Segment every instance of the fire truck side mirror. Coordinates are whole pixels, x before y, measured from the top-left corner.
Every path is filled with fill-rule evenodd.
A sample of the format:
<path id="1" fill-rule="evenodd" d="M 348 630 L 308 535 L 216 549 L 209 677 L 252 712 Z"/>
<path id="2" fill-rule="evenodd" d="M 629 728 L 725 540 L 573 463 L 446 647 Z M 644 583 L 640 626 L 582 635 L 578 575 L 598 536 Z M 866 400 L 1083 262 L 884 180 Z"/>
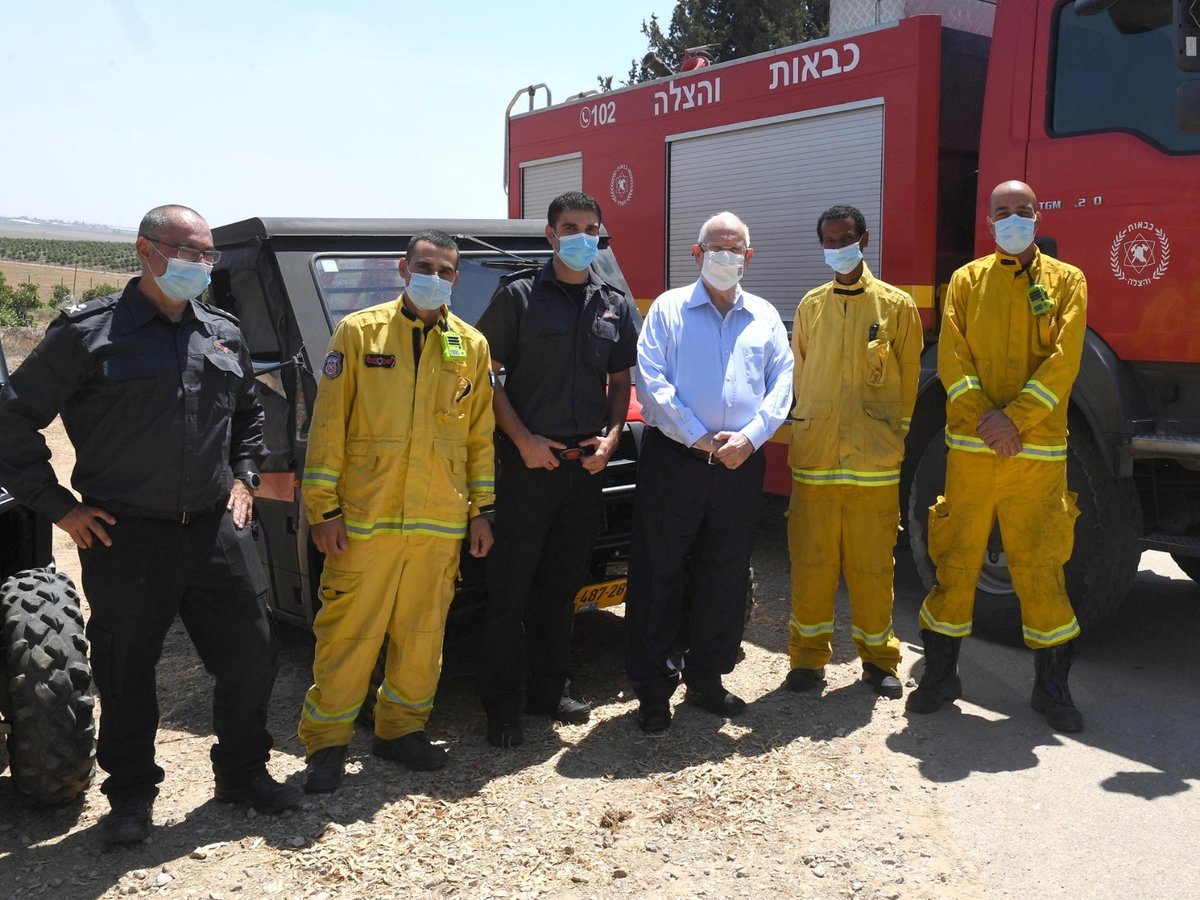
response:
<path id="1" fill-rule="evenodd" d="M 1176 66 L 1182 71 L 1195 72 L 1200 70 L 1200 0 L 1174 0 L 1174 27 L 1176 35 Z M 1181 86 L 1179 98 L 1185 93 L 1195 92 L 1185 92 Z M 1177 99 L 1177 110 L 1182 111 Z"/>

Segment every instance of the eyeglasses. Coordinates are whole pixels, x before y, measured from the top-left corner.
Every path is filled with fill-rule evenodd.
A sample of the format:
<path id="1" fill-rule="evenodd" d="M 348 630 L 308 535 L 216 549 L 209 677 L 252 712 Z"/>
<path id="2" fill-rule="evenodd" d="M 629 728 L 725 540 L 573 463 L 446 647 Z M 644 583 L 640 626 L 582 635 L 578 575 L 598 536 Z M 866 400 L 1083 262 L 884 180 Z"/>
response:
<path id="1" fill-rule="evenodd" d="M 157 244 L 161 244 L 176 249 L 178 258 L 187 262 L 202 262 L 208 265 L 216 265 L 221 257 L 221 251 L 213 249 L 203 250 L 186 245 L 175 244 L 147 236 L 147 240 Z"/>
<path id="2" fill-rule="evenodd" d="M 724 251 L 734 253 L 735 255 L 744 256 L 748 248 L 739 246 L 729 247 L 722 246 L 710 243 L 701 243 L 699 245 L 704 252 L 717 252 Z"/>

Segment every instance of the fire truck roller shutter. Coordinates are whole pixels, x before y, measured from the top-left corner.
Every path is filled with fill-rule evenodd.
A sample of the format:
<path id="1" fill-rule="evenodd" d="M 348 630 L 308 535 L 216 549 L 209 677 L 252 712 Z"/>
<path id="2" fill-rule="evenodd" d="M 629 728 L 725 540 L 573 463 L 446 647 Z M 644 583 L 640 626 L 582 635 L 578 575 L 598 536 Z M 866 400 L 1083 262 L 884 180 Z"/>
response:
<path id="1" fill-rule="evenodd" d="M 521 163 L 521 200 L 522 218 L 545 220 L 551 200 L 565 192 L 582 190 L 582 156 L 578 153 Z"/>
<path id="2" fill-rule="evenodd" d="M 690 253 L 701 224 L 716 212 L 729 209 L 748 223 L 755 255 L 742 282 L 744 289 L 772 301 L 789 327 L 799 300 L 808 291 L 833 277 L 824 263 L 816 235 L 816 220 L 825 209 L 838 204 L 856 205 L 864 214 L 872 237 L 865 254 L 872 271 L 880 274 L 879 257 L 884 238 L 881 222 L 883 107 L 879 100 L 870 105 L 830 112 L 804 111 L 785 121 L 771 120 L 768 124 L 740 123 L 732 127 L 676 136 L 670 139 L 668 287 L 677 287 L 693 281 L 698 274 Z"/>

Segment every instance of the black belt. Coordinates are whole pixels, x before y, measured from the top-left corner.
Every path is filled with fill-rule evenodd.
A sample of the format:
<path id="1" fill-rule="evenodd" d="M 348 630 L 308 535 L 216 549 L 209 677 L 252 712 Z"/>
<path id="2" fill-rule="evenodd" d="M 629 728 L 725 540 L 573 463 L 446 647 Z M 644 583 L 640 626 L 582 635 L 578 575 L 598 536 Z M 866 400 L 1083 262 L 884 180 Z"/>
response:
<path id="1" fill-rule="evenodd" d="M 204 508 L 196 510 L 186 510 L 178 514 L 177 523 L 183 525 L 188 525 L 200 518 L 205 517 L 219 511 L 223 512 L 227 506 L 225 501 L 214 507 Z"/>
<path id="2" fill-rule="evenodd" d="M 181 525 L 188 525 L 199 519 L 219 512 L 223 513 L 227 506 L 227 499 L 223 499 L 215 504 L 210 506 L 176 512 L 161 512 L 142 510 L 120 504 L 85 498 L 84 503 L 90 506 L 95 506 L 105 510 L 119 517 L 126 517 L 174 522 Z"/>
<path id="3" fill-rule="evenodd" d="M 713 453 L 701 450 L 697 448 L 685 445 L 671 438 L 659 429 L 651 427 L 649 430 L 657 434 L 663 439 L 664 443 L 680 454 L 703 461 L 712 466 L 722 465 L 717 459 Z"/>

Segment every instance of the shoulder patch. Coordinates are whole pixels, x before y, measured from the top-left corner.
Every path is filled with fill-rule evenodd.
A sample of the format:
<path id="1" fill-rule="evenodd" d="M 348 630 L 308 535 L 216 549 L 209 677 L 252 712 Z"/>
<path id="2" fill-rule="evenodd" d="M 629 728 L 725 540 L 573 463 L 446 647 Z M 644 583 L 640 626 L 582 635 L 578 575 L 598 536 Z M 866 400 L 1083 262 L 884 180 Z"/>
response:
<path id="1" fill-rule="evenodd" d="M 66 307 L 61 310 L 62 314 L 73 320 L 81 319 L 112 308 L 120 298 L 121 293 L 114 293 L 88 302 Z"/>
<path id="2" fill-rule="evenodd" d="M 338 377 L 342 373 L 344 356 L 341 352 L 335 351 L 331 351 L 327 354 L 322 371 L 325 377 L 332 379 Z"/>
<path id="3" fill-rule="evenodd" d="M 522 269 L 500 278 L 499 283 L 500 286 L 506 286 L 518 280 L 525 278 L 534 278 L 542 268 L 539 266 L 531 266 L 530 268 Z"/>
<path id="4" fill-rule="evenodd" d="M 231 322 L 235 325 L 240 326 L 240 320 L 233 314 L 211 303 L 197 300 L 197 304 L 202 307 L 205 311 L 217 316 L 219 316 Z"/>

